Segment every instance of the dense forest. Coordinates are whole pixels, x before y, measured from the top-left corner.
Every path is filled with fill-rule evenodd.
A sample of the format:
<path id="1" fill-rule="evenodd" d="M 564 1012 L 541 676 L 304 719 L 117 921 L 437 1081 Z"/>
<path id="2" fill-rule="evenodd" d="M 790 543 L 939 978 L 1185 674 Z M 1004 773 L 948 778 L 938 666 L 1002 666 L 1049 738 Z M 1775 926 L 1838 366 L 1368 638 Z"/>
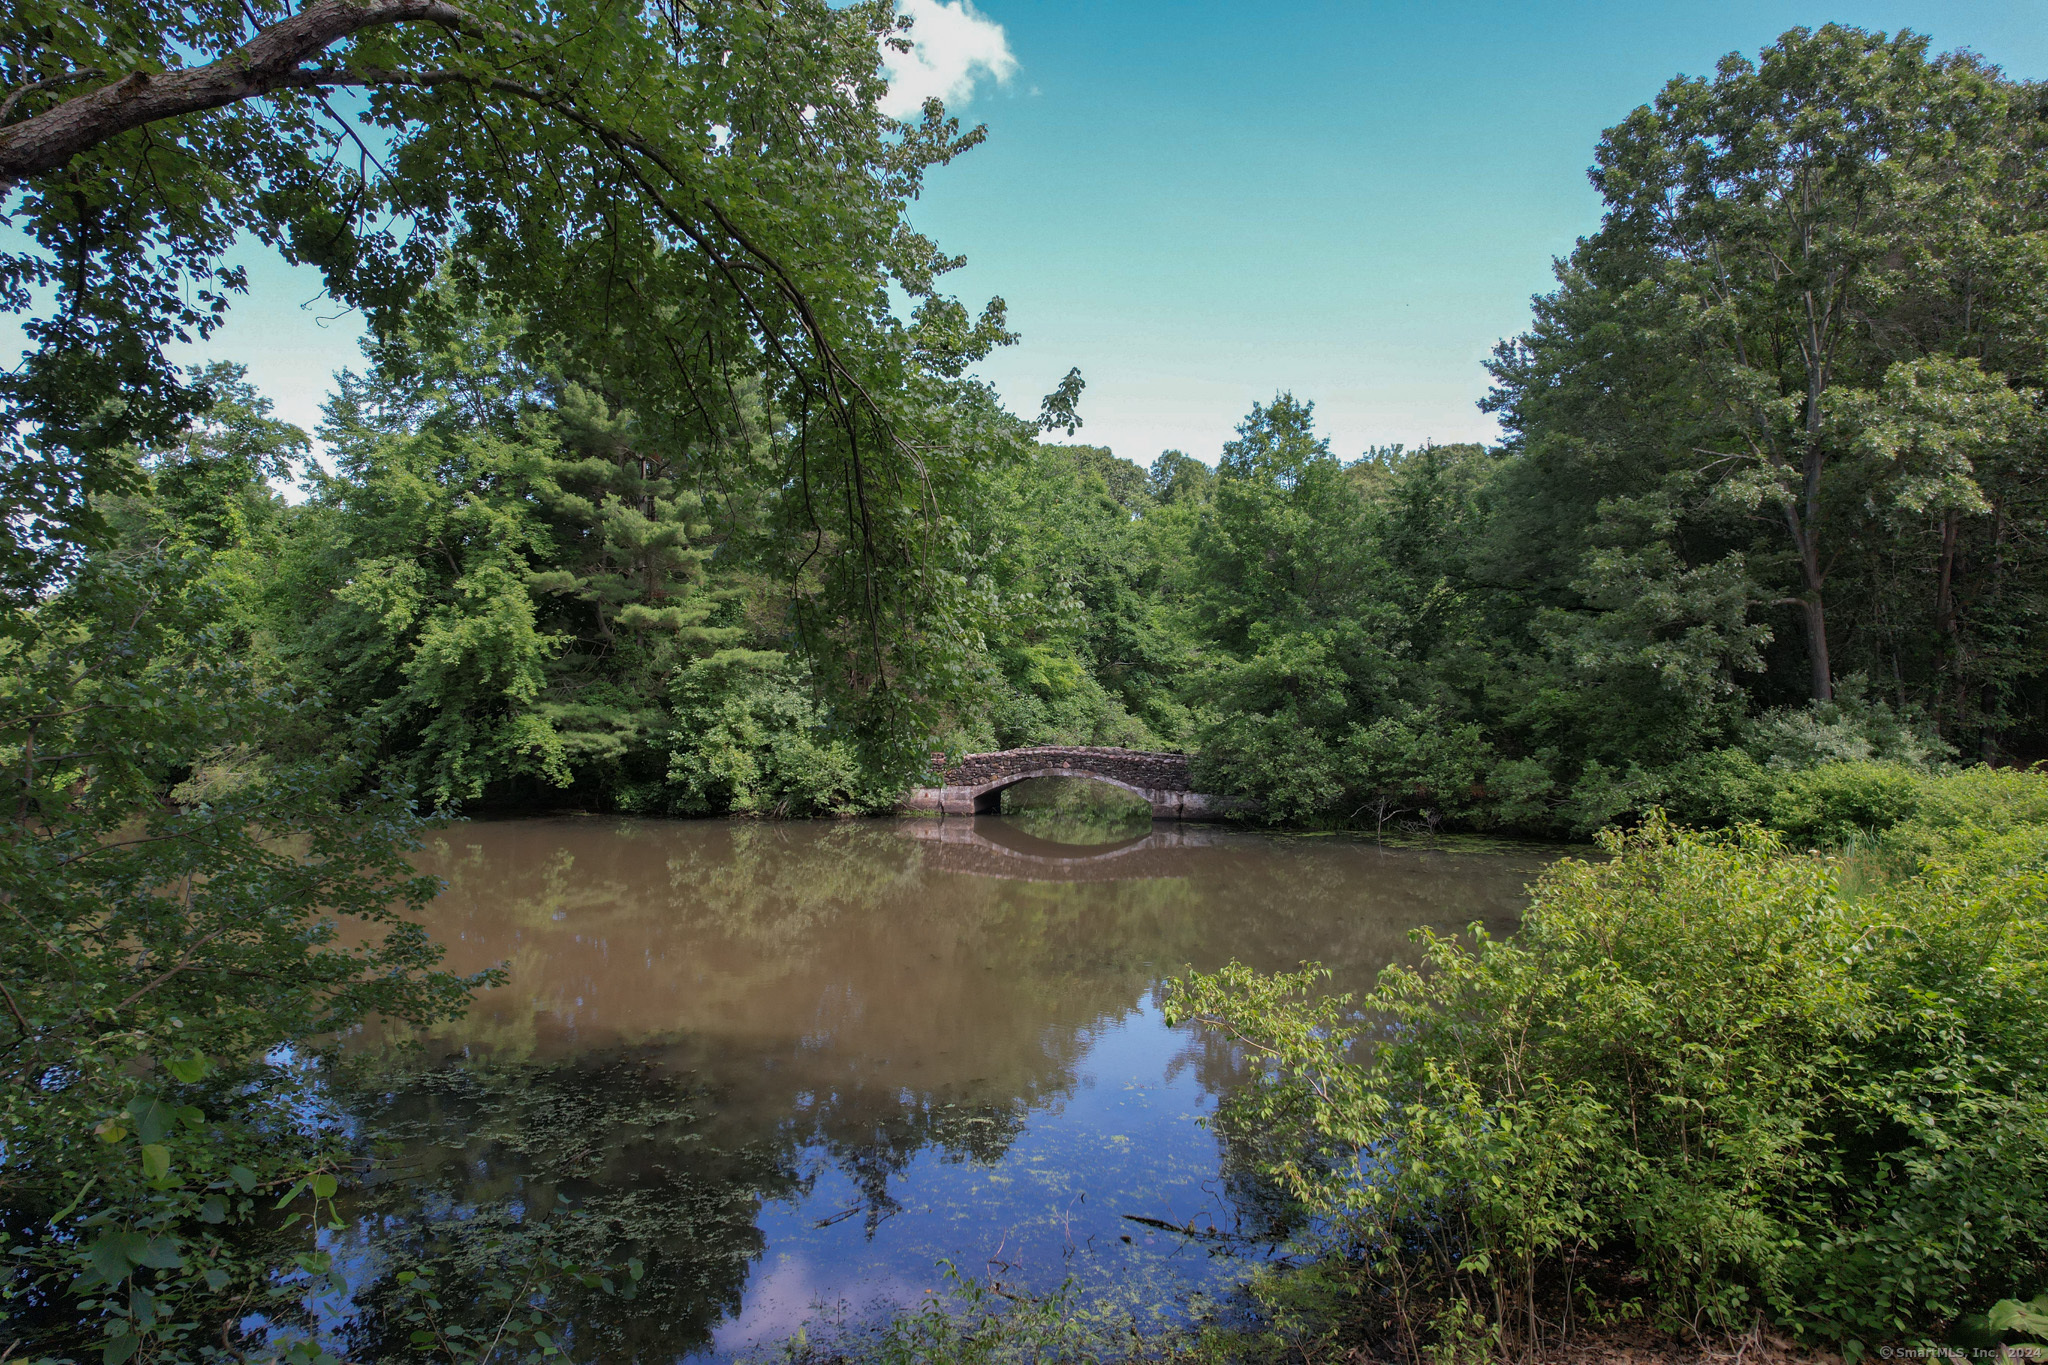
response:
<path id="1" fill-rule="evenodd" d="M 320 702 L 311 742 L 359 750 L 440 810 L 570 805 L 651 813 L 823 813 L 885 808 L 934 753 L 1076 742 L 1191 750 L 1209 788 L 1252 799 L 1271 823 L 1383 823 L 1391 814 L 1529 833 L 1582 835 L 1660 804 L 1709 823 L 1756 812 L 1775 772 L 1836 760 L 2026 762 L 2048 751 L 2048 462 L 2043 93 L 1962 58 L 1836 33 L 1789 39 L 1766 65 L 1679 83 L 1603 138 L 1594 174 L 1608 211 L 1491 366 L 1502 444 L 1333 451 L 1296 394 L 1256 405 L 1222 449 L 1136 461 L 1039 435 L 1078 422 L 1074 375 L 1033 430 L 971 379 L 939 380 L 930 409 L 966 474 L 928 494 L 914 563 L 875 572 L 918 576 L 916 613 L 887 621 L 829 590 L 834 538 L 782 476 L 804 454 L 801 415 L 749 377 L 733 378 L 728 426 L 684 433 L 651 420 L 458 256 L 342 381 L 319 436 L 327 468 L 226 369 L 188 377 L 213 406 L 171 441 L 133 446 L 134 490 L 107 504 L 126 554 L 175 554 L 219 588 L 224 624 L 258 674 Z M 276 491 L 291 469 L 307 472 L 302 503 Z"/>
<path id="2" fill-rule="evenodd" d="M 885 811 L 943 755 L 1052 741 L 1187 750 L 1202 784 L 1276 827 L 1459 828 L 1605 840 L 1608 862 L 1561 864 L 1513 945 L 1432 943 L 1429 974 L 1392 974 L 1371 1003 L 1407 1031 L 1366 1059 L 1308 978 L 1191 980 L 1174 1009 L 1268 1048 L 1272 1068 L 1222 1117 L 1334 1246 L 1345 1301 L 1400 1314 L 1387 1350 L 1451 1365 L 1540 1350 L 1577 1301 L 1695 1333 L 1776 1322 L 1814 1342 L 1929 1341 L 1959 1322 L 2046 1323 L 2048 1144 L 2041 1029 L 2048 727 L 2048 90 L 1917 38 L 1826 26 L 1670 85 L 1599 139 L 1592 172 L 1605 212 L 1489 366 L 1500 444 L 1332 450 L 1307 395 L 1275 393 L 1217 451 L 1117 452 L 1083 444 L 1084 381 L 1071 372 L 1032 415 L 1010 413 L 974 367 L 1011 338 L 1002 300 L 972 310 L 940 288 L 957 261 L 909 224 L 923 175 L 979 142 L 934 100 L 908 121 L 883 116 L 880 52 L 907 32 L 889 3 L 455 4 L 28 0 L 0 20 L 1 290 L 30 347 L 0 382 L 0 751 L 13 795 L 0 857 L 0 1321 L 40 1359 L 327 1361 L 312 1330 L 344 1281 L 317 1236 L 365 1155 L 317 1111 L 328 1042 L 368 1018 L 428 1025 L 497 978 L 445 973 L 415 914 L 438 889 L 407 862 L 423 816 L 575 807 L 653 815 L 826 816 Z M 251 241 L 317 269 L 369 336 L 314 433 L 287 426 L 233 366 L 178 370 L 166 348 L 210 335 L 243 286 Z M 521 1307 L 548 1281 L 629 1294 L 642 1271 L 541 1259 L 467 1288 Z M 558 1354 L 539 1307 L 484 1348 L 414 1331 L 422 1360 Z M 1573 1290 L 1581 1252 L 1620 1278 Z"/>

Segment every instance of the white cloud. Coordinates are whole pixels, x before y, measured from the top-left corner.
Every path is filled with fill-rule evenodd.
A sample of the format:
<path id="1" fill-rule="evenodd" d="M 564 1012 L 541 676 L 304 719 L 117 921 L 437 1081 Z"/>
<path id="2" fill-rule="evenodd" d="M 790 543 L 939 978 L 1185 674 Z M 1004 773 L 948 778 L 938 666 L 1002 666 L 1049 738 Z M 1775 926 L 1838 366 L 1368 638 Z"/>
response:
<path id="1" fill-rule="evenodd" d="M 898 0 L 898 11 L 914 21 L 909 34 L 914 47 L 907 54 L 884 48 L 883 61 L 891 86 L 879 106 L 884 113 L 899 118 L 916 114 L 927 97 L 936 96 L 951 107 L 968 102 L 978 81 L 985 77 L 1005 84 L 1019 69 L 1002 26 L 978 13 L 970 0 Z"/>

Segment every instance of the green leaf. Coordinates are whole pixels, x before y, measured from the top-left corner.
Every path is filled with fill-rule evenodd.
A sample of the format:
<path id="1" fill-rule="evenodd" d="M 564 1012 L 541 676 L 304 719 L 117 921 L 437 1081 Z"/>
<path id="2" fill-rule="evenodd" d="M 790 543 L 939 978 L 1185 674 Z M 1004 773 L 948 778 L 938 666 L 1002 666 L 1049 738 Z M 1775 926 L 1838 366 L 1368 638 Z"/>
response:
<path id="1" fill-rule="evenodd" d="M 157 1269 L 175 1269 L 183 1267 L 183 1258 L 179 1250 L 179 1238 L 167 1235 L 160 1237 L 148 1239 L 139 1250 L 130 1252 L 131 1258 L 139 1265 Z"/>
<path id="2" fill-rule="evenodd" d="M 235 1165 L 229 1169 L 229 1176 L 244 1194 L 252 1193 L 258 1184 L 258 1178 L 255 1172 L 245 1166 Z"/>
<path id="3" fill-rule="evenodd" d="M 129 1247 L 131 1241 L 138 1249 L 146 1241 L 137 1234 L 119 1229 L 107 1229 L 87 1249 L 87 1258 L 94 1274 L 107 1285 L 117 1285 L 127 1278 L 132 1262 Z"/>
<path id="4" fill-rule="evenodd" d="M 217 1293 L 224 1289 L 229 1283 L 231 1279 L 229 1272 L 219 1267 L 213 1267 L 206 1270 L 204 1277 L 206 1283 L 211 1290 Z"/>
<path id="5" fill-rule="evenodd" d="M 2035 1338 L 2048 1339 L 2048 1293 L 2044 1293 L 2028 1304 L 2011 1298 L 2000 1300 L 1990 1308 L 1987 1318 L 1990 1326 L 1997 1331 L 2015 1331 Z"/>
<path id="6" fill-rule="evenodd" d="M 170 1156 L 168 1148 L 158 1143 L 147 1143 L 140 1148 L 142 1170 L 146 1180 L 161 1181 L 168 1175 L 170 1167 Z"/>
<path id="7" fill-rule="evenodd" d="M 131 1101 L 126 1110 L 135 1124 L 139 1139 L 144 1144 L 158 1144 L 170 1130 L 177 1117 L 177 1111 L 157 1097 L 143 1096 Z"/>
<path id="8" fill-rule="evenodd" d="M 644 1265 L 638 1257 L 629 1259 L 627 1266 L 629 1276 L 632 1281 L 637 1282 L 644 1278 Z"/>
<path id="9" fill-rule="evenodd" d="M 334 1175 L 322 1172 L 311 1177 L 310 1186 L 315 1198 L 330 1199 L 337 1193 L 338 1185 Z"/>
<path id="10" fill-rule="evenodd" d="M 170 1060 L 166 1064 L 166 1068 L 172 1076 L 181 1082 L 189 1084 L 197 1082 L 205 1076 L 211 1068 L 211 1061 L 201 1055 Z"/>
<path id="11" fill-rule="evenodd" d="M 136 1353 L 141 1343 L 140 1338 L 131 1333 L 127 1333 L 109 1340 L 103 1349 L 102 1358 L 103 1365 L 121 1365 Z"/>
<path id="12" fill-rule="evenodd" d="M 228 1210 L 226 1201 L 222 1196 L 212 1195 L 203 1200 L 198 1216 L 202 1222 L 210 1224 L 219 1224 L 226 1221 Z"/>

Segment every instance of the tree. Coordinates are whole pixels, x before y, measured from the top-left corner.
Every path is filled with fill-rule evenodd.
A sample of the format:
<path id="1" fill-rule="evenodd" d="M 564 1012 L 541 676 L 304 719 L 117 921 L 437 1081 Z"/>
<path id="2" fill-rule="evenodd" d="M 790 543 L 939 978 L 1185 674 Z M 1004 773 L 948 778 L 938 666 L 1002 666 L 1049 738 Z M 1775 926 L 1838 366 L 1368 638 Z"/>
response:
<path id="1" fill-rule="evenodd" d="M 1374 592 L 1380 572 L 1358 489 L 1313 426 L 1313 405 L 1282 392 L 1271 404 L 1257 404 L 1225 446 L 1211 493 L 1191 545 L 1195 581 L 1186 604 L 1188 627 L 1205 649 L 1186 691 L 1202 714 L 1199 737 L 1206 780 L 1256 796 L 1267 820 L 1312 820 L 1339 804 L 1347 787 L 1342 739 L 1351 722 L 1372 715 L 1379 692 L 1389 687 L 1399 628 Z"/>
<path id="2" fill-rule="evenodd" d="M 0 255 L 0 290 L 18 313 L 44 290 L 49 303 L 24 324 L 34 352 L 0 387 L 9 542 L 4 586 L 21 601 L 73 565 L 96 520 L 93 497 L 121 485 L 129 469 L 104 453 L 128 441 L 164 442 L 207 398 L 162 358 L 166 342 L 210 333 L 245 280 L 233 256 L 250 237 L 322 270 L 331 293 L 385 330 L 446 262 L 527 321 L 530 353 L 553 347 L 565 369 L 676 449 L 713 446 L 748 420 L 748 403 L 772 413 L 775 463 L 765 486 L 800 489 L 783 509 L 825 584 L 827 613 L 854 625 L 817 633 L 865 652 L 857 686 L 889 689 L 909 664 L 897 656 L 896 626 L 945 583 L 933 570 L 930 525 L 975 464 L 934 407 L 964 365 L 1007 338 L 999 299 L 977 319 L 937 292 L 936 279 L 957 264 L 903 221 L 924 172 L 979 140 L 930 103 L 914 123 L 881 116 L 880 45 L 908 41 L 886 0 L 839 7 L 817 0 L 653 6 L 627 12 L 589 0 L 542 7 L 520 0 L 314 0 L 310 3 L 27 0 L 0 27 L 0 187 L 32 246 Z M 891 315 L 890 284 L 919 304 L 909 325 Z"/>
<path id="3" fill-rule="evenodd" d="M 0 1131 L 6 1150 L 0 1314 L 7 1336 L 71 1358 L 88 1346 L 107 1358 L 193 1358 L 192 1342 L 229 1341 L 253 1306 L 296 1320 L 298 1291 L 277 1275 L 280 1265 L 321 1270 L 309 1219 L 330 1217 L 343 1145 L 304 1121 L 307 1073 L 298 1061 L 371 1014 L 424 1025 L 458 1012 L 481 981 L 435 970 L 440 951 L 409 916 L 438 888 L 407 864 L 417 824 L 403 800 L 328 757 L 266 753 L 263 741 L 293 724 L 294 698 L 251 677 L 223 638 L 202 555 L 198 563 L 152 554 L 91 560 L 62 592 L 0 636 L 0 754 L 9 787 L 0 864 Z"/>
<path id="4" fill-rule="evenodd" d="M 1668 548 L 1669 574 L 1699 573 L 1714 559 L 1748 583 L 1757 610 L 1795 609 L 1804 636 L 1808 695 L 1825 701 L 1842 666 L 1835 582 L 1874 531 L 1873 510 L 1908 497 L 1919 475 L 1867 434 L 1889 423 L 1875 409 L 1915 388 L 1914 373 L 1954 375 L 1960 362 L 2015 388 L 2040 382 L 2044 305 L 2041 188 L 2047 179 L 2033 88 L 2012 83 L 1969 54 L 1929 57 L 1925 38 L 1830 26 L 1789 31 L 1754 63 L 1731 54 L 1712 79 L 1682 77 L 1604 136 L 1592 176 L 1608 207 L 1602 228 L 1559 267 L 1559 289 L 1538 300 L 1535 329 L 1496 352 L 1494 406 L 1533 458 L 1582 488 L 1578 525 L 1635 519 Z M 1609 549 L 1638 553 L 1642 540 Z"/>

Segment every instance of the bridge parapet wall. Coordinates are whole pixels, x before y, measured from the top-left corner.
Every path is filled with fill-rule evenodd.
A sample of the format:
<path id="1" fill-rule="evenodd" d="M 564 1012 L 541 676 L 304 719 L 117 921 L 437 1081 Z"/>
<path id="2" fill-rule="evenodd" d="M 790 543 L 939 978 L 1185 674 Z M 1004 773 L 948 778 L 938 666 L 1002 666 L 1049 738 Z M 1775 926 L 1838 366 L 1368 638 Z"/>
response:
<path id="1" fill-rule="evenodd" d="M 1072 769 L 1075 775 L 1102 777 L 1136 788 L 1186 790 L 1190 787 L 1190 762 L 1186 755 L 1088 746 L 1047 746 L 967 755 L 941 775 L 944 786 L 978 786 L 1005 779 L 1017 779 L 1049 769 Z"/>

